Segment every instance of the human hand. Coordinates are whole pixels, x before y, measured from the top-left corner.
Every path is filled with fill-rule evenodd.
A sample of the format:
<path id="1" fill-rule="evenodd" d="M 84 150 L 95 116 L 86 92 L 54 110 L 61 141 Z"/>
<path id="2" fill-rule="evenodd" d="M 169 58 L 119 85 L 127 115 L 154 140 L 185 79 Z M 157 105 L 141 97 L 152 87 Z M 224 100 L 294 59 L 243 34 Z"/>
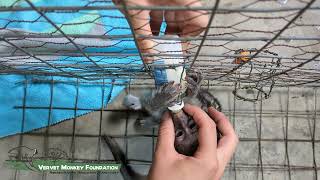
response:
<path id="1" fill-rule="evenodd" d="M 199 146 L 193 157 L 185 156 L 176 152 L 174 145 L 175 134 L 172 120 L 168 112 L 163 117 L 159 130 L 158 139 L 153 162 L 148 176 L 149 180 L 161 180 L 159 179 L 174 180 L 180 179 L 189 180 L 197 179 L 202 180 L 217 180 L 221 178 L 227 164 L 230 160 L 234 152 L 238 142 L 238 138 L 232 126 L 224 114 L 218 111 L 212 107 L 208 108 L 208 114 L 203 111 L 198 107 L 186 104 L 183 110 L 192 117 L 199 128 L 198 135 Z M 217 145 L 216 128 L 221 132 L 222 136 Z"/>
<path id="2" fill-rule="evenodd" d="M 165 34 L 176 34 L 183 37 L 186 36 L 196 36 L 200 34 L 207 26 L 209 19 L 206 11 L 197 10 L 195 11 L 188 10 L 180 11 L 146 10 L 130 10 L 126 11 L 122 8 L 121 11 L 126 17 L 129 20 L 136 35 L 150 36 L 159 34 L 161 25 L 164 17 L 167 24 Z M 116 5 L 153 7 L 154 6 L 179 6 L 198 7 L 202 5 L 199 0 L 141 0 L 137 1 L 133 0 L 112 0 Z M 156 53 L 158 52 L 152 48 L 157 45 L 153 40 L 149 38 L 137 37 L 137 41 L 139 48 L 142 53 Z M 153 59 L 150 57 L 144 57 L 144 61 L 147 63 L 151 63 Z M 182 45 L 184 50 L 187 49 L 187 42 L 183 42 Z"/>

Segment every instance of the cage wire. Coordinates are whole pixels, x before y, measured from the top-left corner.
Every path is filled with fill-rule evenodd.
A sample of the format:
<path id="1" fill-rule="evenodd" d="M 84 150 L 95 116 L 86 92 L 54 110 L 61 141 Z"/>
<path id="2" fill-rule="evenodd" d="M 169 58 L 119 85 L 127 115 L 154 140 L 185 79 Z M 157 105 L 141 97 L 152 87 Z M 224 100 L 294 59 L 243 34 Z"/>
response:
<path id="1" fill-rule="evenodd" d="M 42 75 L 51 77 L 60 76 L 74 78 L 69 80 L 42 79 L 35 76 L 31 79 L 19 83 L 24 84 L 23 105 L 14 107 L 22 109 L 23 114 L 21 122 L 23 128 L 25 112 L 40 109 L 47 109 L 49 113 L 47 120 L 50 125 L 50 112 L 54 109 L 73 111 L 76 117 L 77 111 L 86 110 L 98 111 L 100 115 L 98 135 L 80 134 L 75 132 L 79 116 L 72 119 L 72 131 L 63 133 L 52 133 L 48 125 L 44 131 L 19 134 L 19 145 L 24 145 L 24 136 L 44 136 L 44 156 L 50 156 L 49 137 L 71 137 L 71 147 L 69 158 L 73 160 L 82 161 L 75 157 L 75 138 L 98 138 L 98 159 L 83 159 L 98 162 L 106 161 L 101 157 L 103 142 L 101 138 L 106 132 L 102 132 L 103 112 L 122 112 L 126 114 L 125 133 L 114 138 L 123 139 L 125 153 L 128 154 L 128 143 L 131 137 L 147 137 L 152 139 L 152 153 L 156 139 L 156 129 L 150 134 L 128 135 L 127 131 L 129 118 L 133 112 L 127 109 L 112 109 L 104 105 L 104 100 L 110 101 L 111 93 L 105 94 L 104 88 L 123 84 L 130 91 L 132 87 L 154 87 L 151 70 L 160 65 L 140 63 L 142 58 L 151 57 L 155 60 L 161 59 L 164 55 L 171 58 L 185 58 L 185 69 L 197 69 L 201 71 L 204 77 L 207 88 L 225 87 L 231 88 L 234 95 L 234 103 L 229 110 L 223 110 L 228 114 L 235 127 L 237 118 L 236 102 L 253 102 L 257 105 L 259 110 L 252 109 L 241 112 L 258 118 L 257 129 L 257 137 L 240 137 L 240 142 L 258 142 L 258 161 L 254 163 L 237 163 L 234 158 L 228 165 L 227 170 L 234 172 L 232 179 L 237 179 L 237 173 L 242 170 L 253 169 L 259 174 L 259 178 L 264 179 L 268 170 L 287 172 L 290 180 L 294 171 L 305 171 L 312 172 L 314 179 L 318 179 L 318 167 L 316 161 L 315 144 L 320 142 L 315 139 L 316 123 L 318 116 L 317 88 L 319 85 L 320 75 L 320 22 L 318 18 L 320 14 L 320 2 L 313 0 L 298 0 L 282 1 L 268 0 L 264 1 L 254 0 L 247 0 L 236 3 L 229 1 L 205 1 L 206 6 L 199 7 L 187 6 L 155 6 L 149 7 L 120 5 L 116 6 L 110 1 L 88 0 L 81 0 L 81 6 L 70 6 L 66 5 L 56 6 L 36 6 L 34 2 L 29 0 L 6 1 L 0 8 L 1 13 L 23 12 L 28 13 L 32 12 L 38 14 L 32 19 L 20 19 L 13 16 L 0 17 L 5 26 L 0 27 L 0 47 L 1 51 L 0 68 L 0 74 Z M 126 17 L 101 13 L 119 9 L 125 12 L 135 10 L 196 11 L 209 16 L 209 24 L 199 36 L 174 37 L 162 36 L 149 36 L 137 34 L 129 21 L 129 27 L 110 26 L 103 23 L 106 18 L 116 21 Z M 90 84 L 101 87 L 102 96 L 101 108 L 83 109 L 75 103 L 75 107 L 55 107 L 51 99 L 49 107 L 27 106 L 28 85 L 35 83 L 46 83 L 51 85 L 50 93 L 52 97 L 55 83 L 72 84 L 77 88 L 76 103 L 78 99 L 78 86 Z M 155 51 L 150 53 L 140 49 L 136 51 L 122 44 L 130 44 L 138 45 L 138 39 L 147 39 L 151 41 L 157 46 L 155 39 L 168 40 L 177 40 L 189 43 L 185 53 L 179 54 L 168 52 Z M 307 112 L 289 111 L 289 89 L 307 87 L 313 88 L 314 98 L 314 109 Z M 275 114 L 284 118 L 285 138 L 261 138 L 262 117 L 266 114 Z M 292 165 L 288 154 L 290 142 L 306 142 L 311 143 L 313 164 L 308 166 L 304 165 Z M 312 117 L 311 139 L 292 138 L 288 137 L 288 120 L 290 116 L 298 116 L 302 118 Z M 282 164 L 267 164 L 262 161 L 262 142 L 283 142 L 285 146 L 286 161 Z M 280 111 L 264 111 L 263 102 L 271 96 L 274 88 L 286 88 L 285 98 L 286 108 Z M 40 22 L 52 27 L 51 31 L 42 33 L 9 28 L 23 23 L 36 24 Z M 73 22 L 65 22 L 61 19 L 53 19 L 49 17 L 53 14 L 60 17 L 66 14 L 81 14 L 89 18 Z M 69 26 L 94 25 L 98 31 L 79 33 L 67 33 Z M 127 163 L 133 166 L 141 164 L 150 164 L 152 160 L 129 159 Z M 110 33 L 116 30 L 123 30 L 123 34 Z M 110 59 L 120 59 L 119 61 L 110 63 Z M 122 63 L 121 59 L 129 59 L 129 62 Z M 100 179 L 100 173 L 97 173 L 97 179 Z M 16 170 L 14 179 L 18 178 Z M 112 79 L 111 83 L 104 80 Z M 42 178 L 47 178 L 45 172 Z M 124 80 L 118 83 L 117 79 Z M 72 173 L 69 179 L 73 179 Z"/>

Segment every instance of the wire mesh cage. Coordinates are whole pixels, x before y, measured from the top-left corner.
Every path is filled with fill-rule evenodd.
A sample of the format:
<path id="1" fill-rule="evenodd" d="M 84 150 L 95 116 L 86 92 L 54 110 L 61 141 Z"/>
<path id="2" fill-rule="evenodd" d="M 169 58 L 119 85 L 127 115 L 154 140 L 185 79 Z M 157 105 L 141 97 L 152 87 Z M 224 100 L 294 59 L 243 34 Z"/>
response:
<path id="1" fill-rule="evenodd" d="M 9 137 L 14 143 L 8 146 L 34 144 L 47 156 L 56 145 L 66 150 L 68 158 L 79 161 L 91 161 L 100 162 L 113 160 L 102 140 L 104 133 L 116 138 L 122 145 L 130 165 L 146 173 L 151 162 L 158 130 L 132 130 L 132 125 L 138 114 L 118 104 L 124 94 L 131 93 L 143 94 L 142 88 L 154 88 L 153 69 L 164 65 L 144 63 L 142 59 L 162 60 L 163 56 L 173 59 L 184 59 L 183 67 L 187 69 L 199 69 L 204 77 L 203 87 L 210 89 L 221 102 L 224 112 L 233 124 L 240 138 L 238 150 L 227 168 L 224 179 L 318 179 L 319 138 L 317 132 L 318 113 L 320 109 L 317 103 L 319 99 L 320 49 L 320 2 L 313 0 L 277 0 L 213 1 L 209 0 L 203 1 L 203 6 L 186 5 L 182 6 L 173 5 L 141 6 L 134 4 L 129 5 L 121 1 L 80 0 L 76 1 L 67 0 L 63 3 L 56 1 L 9 0 L 0 2 L 0 75 L 20 75 L 24 77 L 15 83 L 23 88 L 20 95 L 22 103 L 14 106 L 21 111 L 21 134 Z M 166 36 L 165 22 L 159 28 L 159 32 L 143 32 L 150 21 L 149 16 L 139 20 L 147 23 L 137 28 L 127 19 L 136 17 L 134 13 L 129 18 L 122 14 L 145 11 L 166 12 L 179 12 L 194 11 L 200 16 L 208 16 L 208 23 L 197 36 L 186 35 L 174 36 Z M 45 84 L 48 88 L 49 102 L 45 105 L 35 105 L 28 101 L 30 89 L 34 84 Z M 54 103 L 58 85 L 71 85 L 75 93 L 73 106 L 62 106 Z M 99 95 L 96 107 L 86 108 L 79 106 L 83 86 L 95 87 Z M 47 128 L 25 133 L 26 117 L 29 113 L 37 113 L 40 109 L 48 113 L 40 119 Z M 68 112 L 75 116 L 71 120 L 51 127 L 53 111 Z M 101 179 L 105 176 L 111 178 L 122 178 L 114 174 L 73 174 L 61 175 L 71 179 L 88 178 Z M 157 50 L 157 46 L 169 44 L 178 41 L 185 45 L 183 53 Z M 58 175 L 47 173 L 36 175 L 30 173 L 32 177 L 43 179 L 56 179 Z M 26 176 L 23 172 L 15 171 L 8 175 L 13 180 Z M 114 97 L 113 90 L 121 87 L 127 88 L 118 97 Z M 148 41 L 152 45 L 146 49 L 141 48 L 140 41 Z M 192 17 L 181 22 L 166 20 L 166 24 L 187 22 L 199 17 Z M 143 154 L 131 153 L 139 148 L 144 150 Z M 84 146 L 95 155 L 85 154 Z M 146 151 L 150 153 L 150 157 L 145 157 Z"/>

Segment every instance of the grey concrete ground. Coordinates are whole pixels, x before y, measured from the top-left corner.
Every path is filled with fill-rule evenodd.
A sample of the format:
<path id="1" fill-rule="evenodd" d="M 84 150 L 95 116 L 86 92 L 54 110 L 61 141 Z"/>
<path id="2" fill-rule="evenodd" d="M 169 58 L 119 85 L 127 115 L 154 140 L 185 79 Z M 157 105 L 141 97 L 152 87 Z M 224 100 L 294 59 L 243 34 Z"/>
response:
<path id="1" fill-rule="evenodd" d="M 262 174 L 264 179 L 289 179 L 289 175 L 293 179 L 315 179 L 314 162 L 314 157 L 316 163 L 320 163 L 320 141 L 319 123 L 313 124 L 319 121 L 319 116 L 317 116 L 320 110 L 318 103 L 320 90 L 310 88 L 290 88 L 288 93 L 288 88 L 278 88 L 274 90 L 272 95 L 269 99 L 255 103 L 236 100 L 231 92 L 232 89 L 227 87 L 216 87 L 211 90 L 219 99 L 222 103 L 223 111 L 234 125 L 237 133 L 240 138 L 240 142 L 234 157 L 226 171 L 223 179 L 262 179 Z M 93 112 L 87 115 L 77 118 L 75 131 L 76 135 L 75 142 L 75 151 L 74 155 L 75 159 L 89 159 L 94 160 L 98 159 L 98 151 L 99 145 L 98 138 L 94 136 L 99 134 L 100 112 Z M 102 134 L 107 134 L 115 136 L 146 134 L 152 134 L 152 130 L 141 130 L 134 126 L 134 123 L 137 118 L 137 114 L 128 114 L 121 112 L 103 112 L 102 117 Z M 125 149 L 125 145 L 127 142 L 127 153 L 128 159 L 133 160 L 152 161 L 153 142 L 151 137 L 136 136 L 127 139 L 117 138 L 118 143 Z M 71 155 L 71 145 L 72 137 L 67 137 L 57 136 L 58 133 L 72 134 L 72 128 L 73 120 L 68 120 L 51 127 L 48 141 L 49 147 L 62 149 Z M 1 139 L 0 144 L 1 152 L 0 161 L 2 162 L 8 158 L 7 152 L 11 148 L 17 146 L 20 135 L 16 135 Z M 39 135 L 24 135 L 23 145 L 29 146 L 37 149 L 42 153 L 45 141 L 43 136 Z M 25 180 L 32 179 L 42 179 L 43 174 L 27 171 L 20 171 L 16 173 L 17 179 Z M 145 175 L 148 171 L 149 166 L 140 161 L 130 161 L 130 164 L 139 172 Z M 15 171 L 9 169 L 2 164 L 0 169 L 1 175 L 1 179 L 14 179 Z M 111 160 L 113 158 L 107 146 L 102 142 L 101 147 L 101 160 Z M 82 180 L 97 179 L 97 174 L 74 174 L 72 178 Z M 46 179 L 52 179 L 61 180 L 70 178 L 71 174 L 51 174 L 47 173 Z M 122 93 L 107 109 L 124 109 L 120 104 L 125 93 Z M 122 179 L 121 174 L 101 174 L 101 179 Z M 314 148 L 311 140 L 313 136 L 313 128 L 316 124 Z M 141 94 L 142 90 L 136 89 L 131 89 L 131 93 L 136 94 Z M 34 132 L 39 133 L 44 131 L 44 128 Z M 129 117 L 126 131 L 126 118 Z M 286 130 L 288 131 L 286 140 Z M 288 164 L 289 157 L 290 169 Z"/>

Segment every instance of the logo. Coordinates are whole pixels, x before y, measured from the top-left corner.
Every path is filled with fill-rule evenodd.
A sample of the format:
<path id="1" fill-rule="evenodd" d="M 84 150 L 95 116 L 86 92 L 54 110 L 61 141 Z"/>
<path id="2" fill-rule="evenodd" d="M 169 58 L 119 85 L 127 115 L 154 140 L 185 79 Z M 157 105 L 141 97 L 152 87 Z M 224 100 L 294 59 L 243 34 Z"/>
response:
<path id="1" fill-rule="evenodd" d="M 26 146 L 20 146 L 13 148 L 8 151 L 8 155 L 9 159 L 5 161 L 5 165 L 9 168 L 19 170 L 26 170 L 38 172 L 64 173 L 73 172 L 80 172 L 88 173 L 93 172 L 91 173 L 101 172 L 105 173 L 118 172 L 120 171 L 121 165 L 120 164 L 100 161 L 101 162 L 93 161 L 85 161 L 71 160 L 66 152 L 58 148 L 49 148 L 47 152 L 44 157 L 40 156 L 41 153 L 35 148 L 31 148 Z"/>

